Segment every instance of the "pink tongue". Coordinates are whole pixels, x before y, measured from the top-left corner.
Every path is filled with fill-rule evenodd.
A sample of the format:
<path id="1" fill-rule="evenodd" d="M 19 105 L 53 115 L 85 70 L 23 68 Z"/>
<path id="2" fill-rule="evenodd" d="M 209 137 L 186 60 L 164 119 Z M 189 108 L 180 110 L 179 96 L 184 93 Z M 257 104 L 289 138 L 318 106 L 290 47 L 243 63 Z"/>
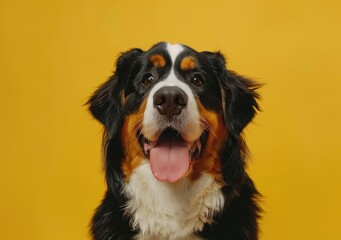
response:
<path id="1" fill-rule="evenodd" d="M 150 150 L 150 157 L 151 169 L 154 175 L 159 181 L 166 182 L 176 182 L 185 175 L 189 168 L 189 162 L 190 162 L 188 149 L 187 144 L 180 136 L 161 136 L 157 143 L 155 147 Z"/>

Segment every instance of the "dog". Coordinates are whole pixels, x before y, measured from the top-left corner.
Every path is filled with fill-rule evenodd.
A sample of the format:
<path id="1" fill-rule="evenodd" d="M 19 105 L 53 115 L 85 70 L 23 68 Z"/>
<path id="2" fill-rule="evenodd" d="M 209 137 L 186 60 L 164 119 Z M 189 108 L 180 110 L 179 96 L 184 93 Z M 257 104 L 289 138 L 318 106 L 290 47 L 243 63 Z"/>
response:
<path id="1" fill-rule="evenodd" d="M 178 240 L 201 239 L 228 240 L 257 240 L 259 231 L 258 222 L 261 212 L 259 201 L 260 195 L 245 170 L 248 151 L 243 136 L 243 130 L 259 110 L 259 84 L 227 69 L 224 56 L 219 52 L 199 52 L 185 45 L 160 42 L 145 51 L 135 48 L 120 54 L 116 62 L 116 69 L 113 75 L 93 93 L 88 102 L 89 111 L 104 127 L 103 147 L 104 151 L 104 165 L 107 188 L 103 201 L 97 209 L 90 224 L 90 233 L 95 240 L 131 239 L 146 240 Z"/>

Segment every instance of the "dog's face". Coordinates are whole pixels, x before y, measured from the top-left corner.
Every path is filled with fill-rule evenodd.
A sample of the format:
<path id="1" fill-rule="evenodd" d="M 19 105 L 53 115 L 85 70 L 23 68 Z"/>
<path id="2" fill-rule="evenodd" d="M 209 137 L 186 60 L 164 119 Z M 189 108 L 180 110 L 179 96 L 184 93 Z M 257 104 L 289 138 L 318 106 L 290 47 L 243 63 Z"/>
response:
<path id="1" fill-rule="evenodd" d="M 227 70 L 225 66 L 225 60 L 219 52 L 198 52 L 186 46 L 177 44 L 159 43 L 146 52 L 136 48 L 124 53 L 118 59 L 115 74 L 95 92 L 89 101 L 92 114 L 105 125 L 109 142 L 114 136 L 122 142 L 122 159 L 107 159 L 107 161 L 121 161 L 119 165 L 127 181 L 136 167 L 146 162 L 150 165 L 154 177 L 160 181 L 175 182 L 185 177 L 195 179 L 204 172 L 211 174 L 217 179 L 221 178 L 222 163 L 221 158 L 222 151 L 229 139 L 238 139 L 243 129 L 253 117 L 258 106 L 256 100 L 258 96 L 254 90 L 258 87 L 254 83 Z"/>

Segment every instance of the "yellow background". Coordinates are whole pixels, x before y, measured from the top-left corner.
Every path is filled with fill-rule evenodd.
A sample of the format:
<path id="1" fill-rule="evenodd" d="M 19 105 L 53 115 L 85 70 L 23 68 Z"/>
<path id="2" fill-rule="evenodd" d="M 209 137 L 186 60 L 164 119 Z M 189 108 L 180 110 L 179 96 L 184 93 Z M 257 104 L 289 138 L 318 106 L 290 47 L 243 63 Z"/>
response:
<path id="1" fill-rule="evenodd" d="M 90 217 L 100 201 L 105 189 L 100 156 L 101 127 L 87 112 L 83 104 L 99 84 L 105 81 L 113 69 L 113 62 L 118 53 L 133 47 L 149 48 L 153 44 L 162 40 L 187 44 L 198 50 L 222 50 L 228 58 L 230 68 L 266 84 L 260 91 L 263 97 L 261 104 L 263 110 L 247 130 L 247 138 L 253 157 L 249 165 L 249 171 L 264 196 L 262 205 L 265 211 L 261 226 L 263 240 L 341 239 L 340 227 L 341 221 L 341 158 L 340 132 L 341 114 L 341 64 L 340 1 L 300 0 L 278 1 L 255 1 L 239 0 L 217 1 L 115 1 L 71 0 L 47 1 L 1 0 L 0 5 L 0 84 L 0 147 L 0 239 L 26 239 L 47 240 L 88 239 L 87 228 Z"/>

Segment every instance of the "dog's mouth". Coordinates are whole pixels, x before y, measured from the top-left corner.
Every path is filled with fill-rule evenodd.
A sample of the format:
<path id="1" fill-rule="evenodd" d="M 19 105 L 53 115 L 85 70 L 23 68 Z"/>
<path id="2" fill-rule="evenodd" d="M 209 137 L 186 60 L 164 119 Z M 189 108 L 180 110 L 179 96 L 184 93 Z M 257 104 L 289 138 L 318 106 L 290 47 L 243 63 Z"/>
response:
<path id="1" fill-rule="evenodd" d="M 204 131 L 198 139 L 192 142 L 188 142 L 184 140 L 179 132 L 172 128 L 168 128 L 164 130 L 156 141 L 151 141 L 145 138 L 143 134 L 139 133 L 139 140 L 145 155 L 150 161 L 151 169 L 155 178 L 163 182 L 175 182 L 181 179 L 188 171 L 190 166 L 190 162 L 199 158 L 202 150 L 205 143 L 208 132 Z"/>

